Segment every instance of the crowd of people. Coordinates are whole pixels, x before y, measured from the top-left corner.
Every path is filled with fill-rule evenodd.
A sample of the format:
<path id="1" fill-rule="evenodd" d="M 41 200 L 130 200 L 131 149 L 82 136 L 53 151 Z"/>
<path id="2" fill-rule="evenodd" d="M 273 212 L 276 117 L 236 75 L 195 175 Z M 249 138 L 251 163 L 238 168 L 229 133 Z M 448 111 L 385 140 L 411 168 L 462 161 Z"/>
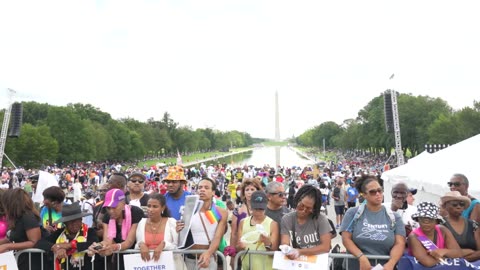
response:
<path id="1" fill-rule="evenodd" d="M 175 269 L 216 269 L 222 266 L 223 261 L 216 258 L 217 249 L 232 258 L 230 262 L 231 269 L 272 269 L 272 255 L 259 255 L 252 251 L 283 251 L 289 259 L 329 253 L 338 230 L 347 253 L 354 255 L 344 263 L 351 269 L 370 269 L 378 263 L 385 269 L 394 269 L 404 255 L 415 256 L 421 265 L 432 267 L 444 259 L 462 257 L 469 261 L 480 260 L 480 233 L 477 229 L 480 218 L 480 202 L 468 194 L 469 179 L 461 174 L 456 174 L 448 181 L 451 191 L 441 197 L 441 202 L 422 202 L 415 206 L 414 197 L 417 191 L 403 183 L 396 183 L 390 191 L 392 196 L 391 202 L 384 202 L 384 187 L 377 171 L 351 163 L 338 163 L 323 167 L 316 176 L 312 168 L 254 168 L 250 167 L 230 168 L 226 165 L 202 166 L 197 169 L 189 169 L 179 166 L 123 169 L 115 165 L 98 168 L 48 168 L 49 174 L 56 177 L 58 183 L 40 191 L 43 199 L 38 205 L 31 198 L 37 191 L 39 176 L 33 172 L 21 173 L 6 170 L 1 177 L 10 187 L 0 189 L 0 229 L 0 253 L 37 248 L 46 252 L 20 255 L 17 261 L 19 269 L 41 269 L 42 265 L 46 269 L 92 269 L 124 269 L 123 256 L 117 252 L 136 248 L 144 261 L 158 261 L 163 250 L 203 250 L 199 253 L 174 254 Z M 189 226 L 185 225 L 184 208 L 187 195 L 196 194 L 203 203 L 200 210 L 191 217 Z M 388 255 L 388 260 L 373 262 L 367 255 Z M 326 214 L 330 204 L 334 208 L 336 219 L 331 221 Z M 186 243 L 180 247 L 179 238 L 183 230 L 188 230 Z M 246 255 L 236 262 L 233 258 L 239 251 L 246 251 Z M 438 248 L 431 250 L 426 248 L 425 243 L 433 244 Z M 76 194 L 75 189 L 80 189 L 80 195 Z M 226 231 L 231 234 L 227 240 Z"/>

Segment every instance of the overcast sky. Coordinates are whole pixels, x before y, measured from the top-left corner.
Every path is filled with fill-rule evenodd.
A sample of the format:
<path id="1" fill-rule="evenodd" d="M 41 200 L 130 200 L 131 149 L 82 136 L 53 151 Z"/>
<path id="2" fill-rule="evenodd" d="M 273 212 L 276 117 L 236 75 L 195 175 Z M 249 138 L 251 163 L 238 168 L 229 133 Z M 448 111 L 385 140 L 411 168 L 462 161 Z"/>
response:
<path id="1" fill-rule="evenodd" d="M 6 108 L 8 87 L 17 90 L 16 100 L 65 105 L 69 103 L 89 103 L 110 114 L 115 119 L 130 117 L 144 122 L 149 118 L 161 119 L 165 111 L 182 126 L 245 131 L 256 137 L 274 137 L 275 91 L 279 93 L 281 138 L 296 136 L 325 121 L 334 121 L 340 124 L 346 119 L 353 118 L 372 99 L 391 86 L 400 92 L 443 98 L 455 109 L 472 106 L 474 100 L 480 101 L 480 1 L 264 1 L 260 0 L 132 1 L 32 1 L 2 0 L 0 4 L 0 108 Z M 396 77 L 389 81 L 392 72 Z"/>

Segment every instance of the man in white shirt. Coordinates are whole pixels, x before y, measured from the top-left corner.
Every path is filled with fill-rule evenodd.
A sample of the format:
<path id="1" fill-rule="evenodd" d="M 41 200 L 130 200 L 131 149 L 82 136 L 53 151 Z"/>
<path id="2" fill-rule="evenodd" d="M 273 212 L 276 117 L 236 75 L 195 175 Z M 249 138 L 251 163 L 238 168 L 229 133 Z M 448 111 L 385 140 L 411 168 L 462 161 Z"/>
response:
<path id="1" fill-rule="evenodd" d="M 385 203 L 385 207 L 390 207 L 393 212 L 399 213 L 402 217 L 403 222 L 405 225 L 407 236 L 411 230 L 418 227 L 418 223 L 413 220 L 411 216 L 414 212 L 415 214 L 417 210 L 412 208 L 408 209 L 407 197 L 410 190 L 406 184 L 401 182 L 393 185 L 391 193 L 392 199 L 392 203 Z"/>

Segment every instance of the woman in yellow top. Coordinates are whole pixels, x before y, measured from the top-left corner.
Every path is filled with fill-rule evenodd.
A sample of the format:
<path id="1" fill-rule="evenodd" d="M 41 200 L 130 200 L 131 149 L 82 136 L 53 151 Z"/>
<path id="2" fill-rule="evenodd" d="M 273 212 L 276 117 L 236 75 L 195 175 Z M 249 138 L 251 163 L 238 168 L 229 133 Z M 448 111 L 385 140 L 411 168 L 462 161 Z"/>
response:
<path id="1" fill-rule="evenodd" d="M 264 191 L 256 191 L 252 193 L 251 201 L 252 215 L 239 222 L 238 235 L 242 237 L 237 242 L 236 250 L 243 250 L 274 251 L 278 249 L 279 241 L 279 224 L 266 215 L 265 212 L 268 200 Z M 273 256 L 257 255 L 249 255 L 247 251 L 247 255 L 242 257 L 242 269 L 263 269 L 267 270 L 272 269 L 273 261 Z"/>
<path id="2" fill-rule="evenodd" d="M 234 202 L 236 201 L 237 196 L 236 192 L 237 186 L 237 184 L 233 178 L 230 183 L 228 185 L 228 187 L 227 185 L 230 195 L 231 201 Z"/>

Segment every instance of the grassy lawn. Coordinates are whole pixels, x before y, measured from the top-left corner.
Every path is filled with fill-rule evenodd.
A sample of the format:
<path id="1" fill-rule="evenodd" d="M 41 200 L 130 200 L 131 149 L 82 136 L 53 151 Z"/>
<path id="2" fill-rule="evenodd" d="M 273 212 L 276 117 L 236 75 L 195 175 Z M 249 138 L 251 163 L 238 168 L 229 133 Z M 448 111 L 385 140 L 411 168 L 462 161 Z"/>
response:
<path id="1" fill-rule="evenodd" d="M 288 144 L 288 142 L 284 141 L 279 141 L 281 142 L 275 141 L 266 141 L 262 143 L 264 144 L 262 145 L 269 146 L 287 146 Z"/>

